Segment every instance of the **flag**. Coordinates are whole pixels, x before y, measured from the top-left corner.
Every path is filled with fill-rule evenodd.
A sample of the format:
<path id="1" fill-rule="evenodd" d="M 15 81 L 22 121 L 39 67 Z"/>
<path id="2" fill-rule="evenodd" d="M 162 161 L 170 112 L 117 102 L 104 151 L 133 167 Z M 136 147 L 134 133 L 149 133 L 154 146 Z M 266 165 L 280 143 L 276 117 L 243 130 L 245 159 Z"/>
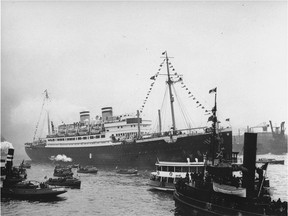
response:
<path id="1" fill-rule="evenodd" d="M 213 121 L 213 117 L 215 117 L 213 115 L 208 118 L 208 122 L 211 121 Z"/>
<path id="2" fill-rule="evenodd" d="M 261 167 L 262 170 L 266 170 L 268 166 L 268 162 L 267 162 L 262 166 Z"/>
<path id="3" fill-rule="evenodd" d="M 48 93 L 47 89 L 44 91 L 46 99 L 49 99 Z"/>
<path id="4" fill-rule="evenodd" d="M 224 121 L 230 121 L 230 118 L 228 118 Z"/>
<path id="5" fill-rule="evenodd" d="M 163 55 L 167 52 L 165 51 L 161 54 Z"/>
<path id="6" fill-rule="evenodd" d="M 214 93 L 216 93 L 217 91 L 217 87 L 216 87 L 213 89 L 209 90 L 209 94 L 212 93 L 216 92 Z"/>
<path id="7" fill-rule="evenodd" d="M 151 76 L 153 77 L 150 77 L 151 80 L 155 80 L 155 76 Z"/>

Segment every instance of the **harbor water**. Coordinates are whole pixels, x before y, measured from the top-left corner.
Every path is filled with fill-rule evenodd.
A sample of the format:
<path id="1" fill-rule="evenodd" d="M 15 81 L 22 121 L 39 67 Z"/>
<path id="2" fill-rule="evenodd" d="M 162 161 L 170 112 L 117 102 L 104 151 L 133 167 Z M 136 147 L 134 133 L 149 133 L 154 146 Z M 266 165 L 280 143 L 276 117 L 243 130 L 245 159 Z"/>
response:
<path id="1" fill-rule="evenodd" d="M 152 170 L 148 170 L 140 169 L 138 175 L 125 175 L 117 174 L 115 168 L 104 168 L 98 167 L 98 174 L 77 174 L 76 169 L 73 169 L 74 175 L 79 177 L 81 181 L 81 189 L 67 189 L 68 192 L 59 196 L 56 200 L 50 201 L 41 200 L 35 201 L 19 200 L 1 199 L 1 215 L 9 216 L 26 215 L 32 216 L 47 215 L 55 216 L 59 215 L 64 216 L 73 215 L 103 215 L 107 216 L 132 215 L 172 215 L 183 216 L 180 209 L 176 209 L 172 193 L 151 190 L 147 184 Z M 273 188 L 273 199 L 279 199 L 288 201 L 288 173 L 287 156 L 281 156 L 269 155 L 269 158 L 281 159 L 285 159 L 285 165 L 268 165 L 267 174 L 270 180 L 270 184 Z M 27 169 L 28 180 L 32 180 L 45 181 L 44 176 L 52 177 L 54 168 L 53 164 L 36 164 L 32 163 L 31 169 Z M 14 164 L 16 167 L 17 163 L 15 160 Z"/>

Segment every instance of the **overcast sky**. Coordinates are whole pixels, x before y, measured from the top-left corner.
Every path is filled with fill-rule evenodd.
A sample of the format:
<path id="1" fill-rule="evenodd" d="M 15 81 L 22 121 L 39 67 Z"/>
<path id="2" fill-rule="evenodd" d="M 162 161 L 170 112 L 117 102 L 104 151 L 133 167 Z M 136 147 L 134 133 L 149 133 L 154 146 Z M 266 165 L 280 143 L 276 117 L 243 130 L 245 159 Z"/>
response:
<path id="1" fill-rule="evenodd" d="M 282 121 L 287 121 L 287 5 L 286 1 L 230 2 L 221 1 L 207 2 L 103 2 L 89 1 L 83 2 L 51 1 L 2 1 L 1 17 L 2 21 L 1 92 L 1 133 L 7 140 L 12 142 L 20 152 L 24 152 L 24 143 L 32 141 L 36 124 L 39 117 L 43 96 L 43 91 L 47 89 L 51 98 L 51 115 L 55 123 L 79 121 L 79 111 L 90 110 L 92 116 L 99 115 L 102 107 L 112 106 L 114 114 L 132 113 L 141 108 L 153 81 L 149 78 L 157 73 L 162 61 L 161 54 L 166 49 L 177 74 L 182 74 L 184 83 L 190 89 L 182 88 L 183 84 L 177 83 L 183 102 L 191 116 L 193 126 L 206 126 L 208 116 L 196 105 L 197 100 L 208 110 L 214 104 L 214 96 L 207 92 L 217 86 L 217 100 L 220 121 L 227 124 L 225 118 L 230 118 L 230 123 L 233 129 L 259 125 L 270 120 L 278 127 Z M 155 116 L 162 103 L 165 86 L 165 77 L 158 76 L 143 110 L 143 117 L 155 120 Z M 196 100 L 188 95 L 187 90 L 195 96 Z M 165 73 L 165 67 L 160 72 Z"/>

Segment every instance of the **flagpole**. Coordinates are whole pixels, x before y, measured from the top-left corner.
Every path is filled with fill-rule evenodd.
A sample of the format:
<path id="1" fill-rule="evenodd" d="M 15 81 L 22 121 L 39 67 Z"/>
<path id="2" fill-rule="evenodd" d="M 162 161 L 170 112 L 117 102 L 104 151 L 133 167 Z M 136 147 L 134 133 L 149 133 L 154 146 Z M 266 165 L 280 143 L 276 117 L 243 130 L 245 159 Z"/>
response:
<path id="1" fill-rule="evenodd" d="M 268 163 L 265 169 L 265 173 L 263 178 L 259 189 L 258 196 L 256 197 L 259 197 L 263 186 L 264 180 L 266 179 L 267 169 Z M 265 166 L 265 165 L 264 164 L 264 166 Z"/>
<path id="2" fill-rule="evenodd" d="M 213 122 L 212 126 L 213 130 L 213 135 L 212 150 L 212 165 L 214 165 L 215 153 L 216 137 L 216 132 L 217 116 L 216 118 L 217 104 L 216 100 L 217 98 L 217 88 L 215 88 L 215 104 L 213 110 L 212 108 L 213 118 Z"/>

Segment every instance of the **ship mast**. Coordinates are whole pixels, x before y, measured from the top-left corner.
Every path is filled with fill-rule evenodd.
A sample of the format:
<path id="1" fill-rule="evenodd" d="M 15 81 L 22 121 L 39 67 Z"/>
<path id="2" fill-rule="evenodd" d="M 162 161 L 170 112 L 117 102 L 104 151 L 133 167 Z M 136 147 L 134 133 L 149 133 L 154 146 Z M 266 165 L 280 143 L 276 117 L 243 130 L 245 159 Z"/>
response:
<path id="1" fill-rule="evenodd" d="M 49 112 L 47 109 L 47 116 L 48 130 L 48 135 L 51 135 L 50 130 L 50 123 Z M 43 92 L 45 92 L 45 96 L 44 101 L 45 99 L 48 100 L 49 98 L 47 89 Z"/>
<path id="2" fill-rule="evenodd" d="M 212 165 L 214 165 L 215 153 L 215 148 L 217 144 L 217 138 L 216 140 L 217 133 L 216 135 L 216 130 L 217 120 L 218 122 L 216 113 L 217 111 L 217 105 L 216 101 L 217 97 L 217 91 L 215 91 L 215 104 L 213 108 L 212 109 L 213 118 L 212 123 L 213 121 L 212 126 L 212 134 L 213 132 L 212 137 L 213 135 L 212 142 Z"/>
<path id="3" fill-rule="evenodd" d="M 172 122 L 172 126 L 173 128 L 172 129 L 174 134 L 175 129 L 176 131 L 175 119 L 174 112 L 174 108 L 173 104 L 174 100 L 172 92 L 171 86 L 173 83 L 173 81 L 171 79 L 169 69 L 169 64 L 168 59 L 169 61 L 167 52 L 166 50 L 165 54 L 166 52 L 166 57 L 167 73 L 168 79 L 167 83 L 169 88 L 170 102 L 171 108 Z"/>
<path id="4" fill-rule="evenodd" d="M 44 92 L 45 95 L 43 101 L 41 110 L 40 114 L 36 127 L 33 138 L 33 143 L 35 140 L 39 124 L 42 114 L 43 109 L 45 104 L 45 101 L 49 99 L 47 88 Z M 50 136 L 50 124 L 49 113 L 47 110 L 48 120 L 48 132 Z"/>

